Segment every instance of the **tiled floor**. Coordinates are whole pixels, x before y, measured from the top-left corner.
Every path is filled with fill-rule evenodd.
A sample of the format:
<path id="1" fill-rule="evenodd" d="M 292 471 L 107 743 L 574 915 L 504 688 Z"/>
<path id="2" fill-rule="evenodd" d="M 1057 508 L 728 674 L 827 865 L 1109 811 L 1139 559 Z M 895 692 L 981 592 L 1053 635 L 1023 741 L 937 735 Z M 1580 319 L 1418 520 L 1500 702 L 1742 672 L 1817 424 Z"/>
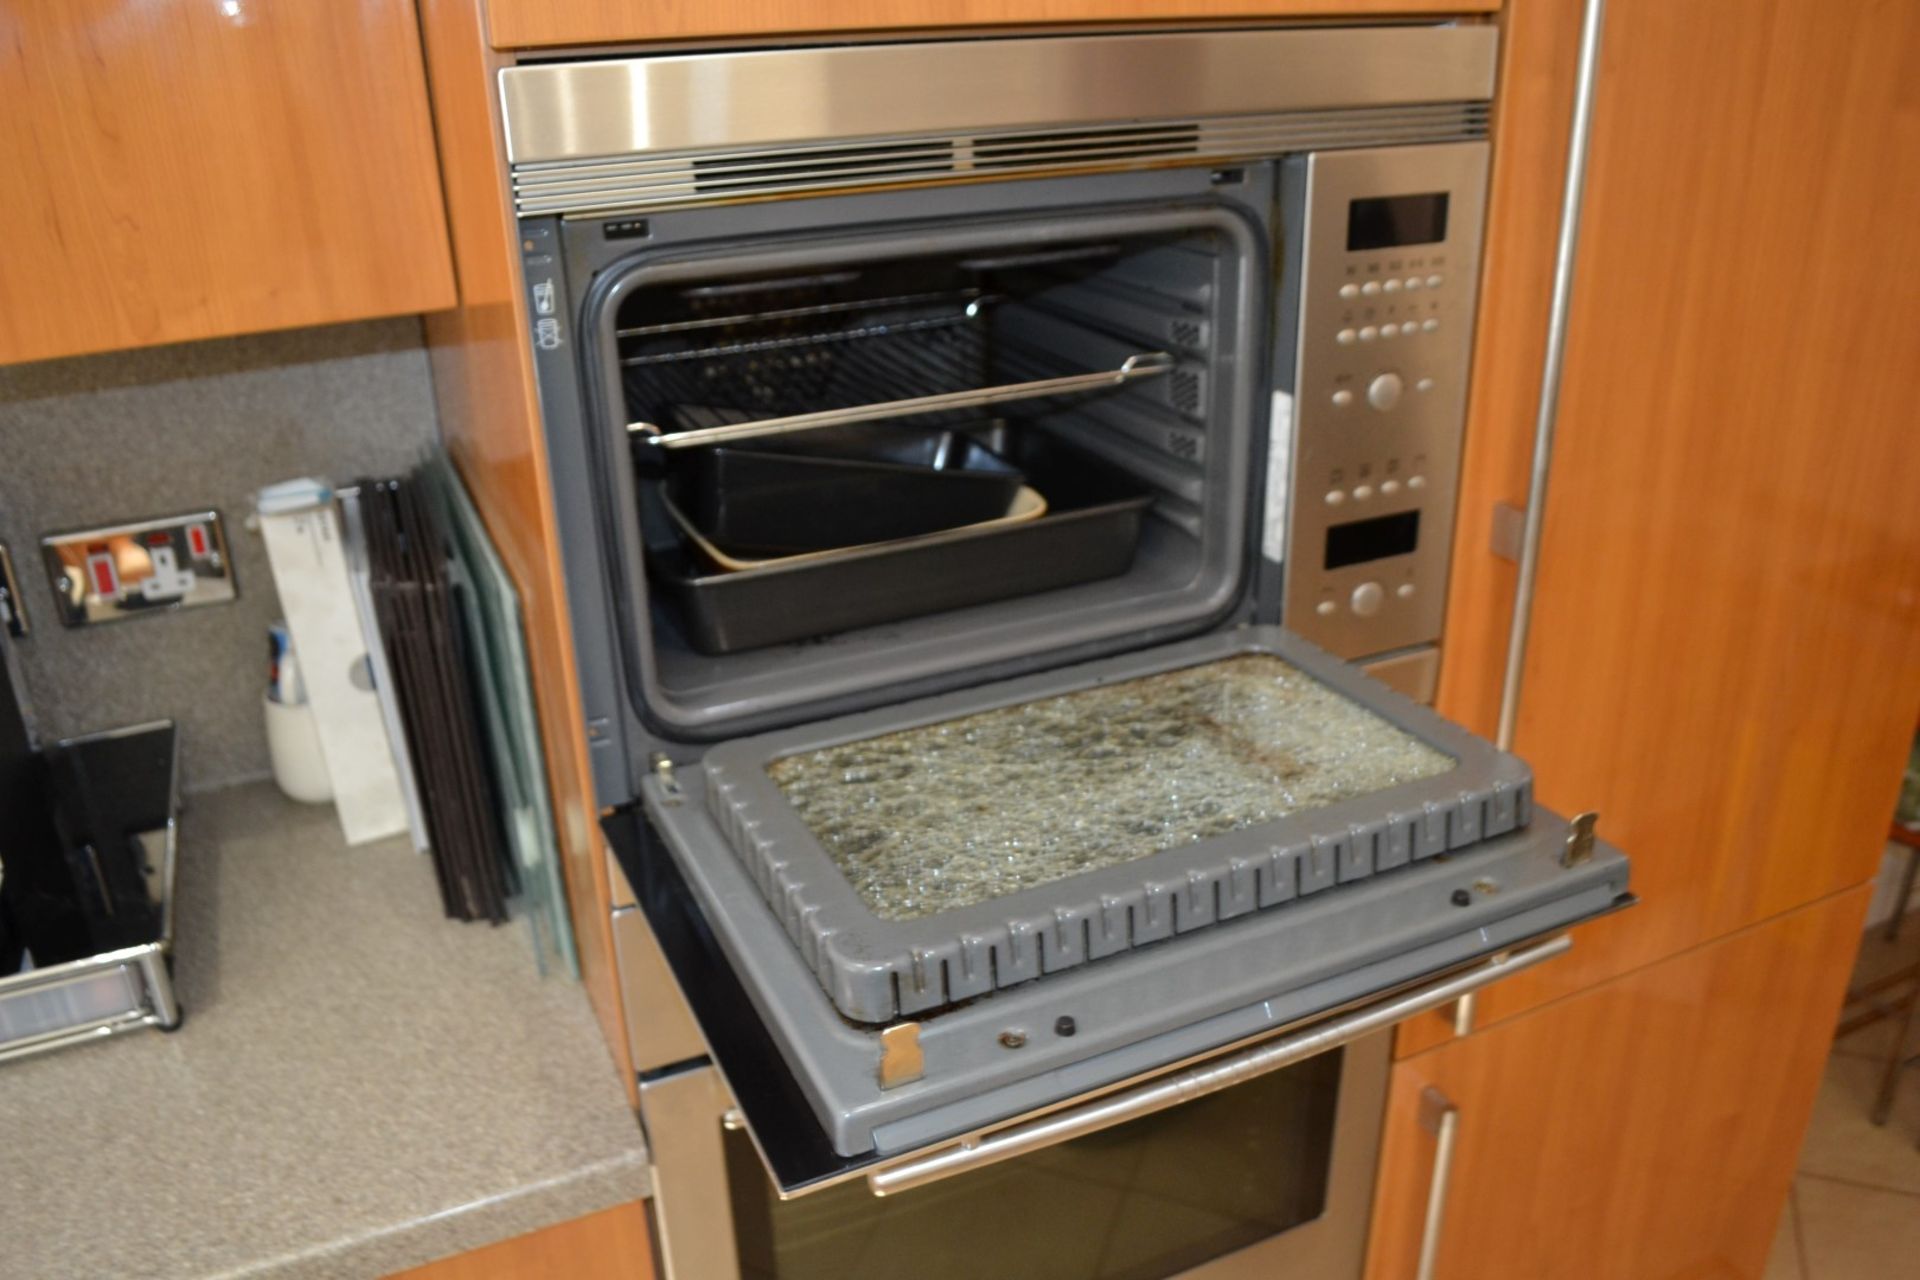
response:
<path id="1" fill-rule="evenodd" d="M 1836 1042 L 1810 1124 L 1794 1185 L 1764 1280 L 1877 1280 L 1920 1275 L 1920 1127 L 1920 1064 L 1905 1070 L 1894 1112 L 1884 1128 L 1870 1125 L 1868 1118 L 1894 1026 L 1884 1021 Z M 1855 975 L 1856 984 L 1920 958 L 1920 914 L 1908 915 L 1896 944 L 1887 945 L 1876 928 L 1867 937 Z M 1920 1052 L 1920 1043 L 1909 1043 L 1907 1053 Z"/>

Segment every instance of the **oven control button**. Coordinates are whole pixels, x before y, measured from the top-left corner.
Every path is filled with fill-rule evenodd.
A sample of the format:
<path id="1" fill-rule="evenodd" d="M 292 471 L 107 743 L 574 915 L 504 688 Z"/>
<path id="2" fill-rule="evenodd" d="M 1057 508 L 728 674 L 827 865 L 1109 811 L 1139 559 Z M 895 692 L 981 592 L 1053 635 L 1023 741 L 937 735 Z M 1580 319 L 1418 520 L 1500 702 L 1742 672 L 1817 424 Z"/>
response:
<path id="1" fill-rule="evenodd" d="M 1369 385 L 1367 395 L 1370 405 L 1377 410 L 1384 411 L 1391 409 L 1398 403 L 1403 391 L 1403 381 L 1396 373 L 1388 372 L 1376 376 Z"/>
<path id="2" fill-rule="evenodd" d="M 1423 282 L 1418 276 L 1406 278 L 1405 286 L 1409 291 L 1421 289 Z"/>
<path id="3" fill-rule="evenodd" d="M 1332 600 L 1322 600 L 1316 606 L 1316 612 L 1322 616 L 1332 616 L 1337 610 L 1337 604 Z"/>
<path id="4" fill-rule="evenodd" d="M 1422 475 L 1413 475 L 1407 479 L 1406 484 L 1410 490 L 1422 490 L 1426 485 L 1426 478 Z"/>
<path id="5" fill-rule="evenodd" d="M 1339 506 L 1345 501 L 1345 492 L 1339 489 L 1334 489 L 1327 492 L 1324 499 L 1325 503 L 1330 506 Z"/>
<path id="6" fill-rule="evenodd" d="M 1401 287 L 1401 281 L 1397 278 L 1390 278 L 1383 282 L 1382 288 L 1384 292 L 1389 294 L 1398 292 Z"/>
<path id="7" fill-rule="evenodd" d="M 1336 340 L 1343 345 L 1354 343 L 1357 334 L 1353 328 L 1345 328 L 1340 330 L 1336 336 Z"/>
<path id="8" fill-rule="evenodd" d="M 1428 318 L 1422 322 L 1421 328 L 1428 333 L 1437 330 L 1439 326 L 1439 320 L 1432 318 Z"/>
<path id="9" fill-rule="evenodd" d="M 1345 408 L 1351 405 L 1354 398 L 1353 391 L 1346 389 L 1341 389 L 1333 392 L 1331 398 L 1332 403 L 1337 407 Z"/>
<path id="10" fill-rule="evenodd" d="M 1370 617 L 1378 613 L 1384 603 L 1385 593 L 1380 583 L 1370 581 L 1361 584 L 1354 589 L 1350 598 L 1350 605 L 1355 614 L 1364 617 Z"/>
<path id="11" fill-rule="evenodd" d="M 1423 377 L 1416 382 L 1415 386 L 1416 390 L 1423 393 L 1432 391 L 1436 385 L 1435 379 L 1429 377 Z"/>
<path id="12" fill-rule="evenodd" d="M 1355 485 L 1351 495 L 1355 501 L 1365 501 L 1371 498 L 1373 494 L 1372 486 L 1365 484 Z"/>
<path id="13" fill-rule="evenodd" d="M 1399 492 L 1401 486 L 1398 480 L 1390 478 L 1382 481 L 1379 487 L 1379 492 L 1384 496 L 1391 496 Z"/>
<path id="14" fill-rule="evenodd" d="M 1380 282 L 1371 280 L 1366 282 L 1362 287 L 1363 294 L 1370 296 L 1378 295 L 1381 290 Z"/>
<path id="15" fill-rule="evenodd" d="M 1442 283 L 1442 277 L 1437 274 L 1431 274 L 1425 278 L 1425 286 L 1430 289 L 1440 287 Z"/>
<path id="16" fill-rule="evenodd" d="M 1396 596 L 1402 599 L 1407 599 L 1412 597 L 1415 593 L 1416 589 L 1415 584 L 1408 582 L 1403 582 L 1396 587 L 1395 592 Z"/>
<path id="17" fill-rule="evenodd" d="M 1338 291 L 1340 297 L 1346 299 L 1351 299 L 1359 295 L 1359 287 L 1354 283 L 1349 282 L 1341 285 Z"/>
<path id="18" fill-rule="evenodd" d="M 1374 326 L 1368 325 L 1361 328 L 1359 332 L 1359 337 L 1362 342 L 1372 342 L 1378 335 L 1378 329 Z"/>

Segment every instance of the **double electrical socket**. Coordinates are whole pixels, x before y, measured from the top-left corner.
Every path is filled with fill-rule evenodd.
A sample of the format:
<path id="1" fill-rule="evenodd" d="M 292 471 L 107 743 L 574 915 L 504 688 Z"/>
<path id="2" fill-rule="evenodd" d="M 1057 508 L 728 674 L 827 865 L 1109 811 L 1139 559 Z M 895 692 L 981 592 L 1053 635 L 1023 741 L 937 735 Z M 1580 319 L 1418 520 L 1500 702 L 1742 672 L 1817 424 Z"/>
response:
<path id="1" fill-rule="evenodd" d="M 238 594 L 223 524 L 216 510 L 47 536 L 40 542 L 61 622 L 71 627 L 128 619 L 158 612 L 229 602 Z"/>

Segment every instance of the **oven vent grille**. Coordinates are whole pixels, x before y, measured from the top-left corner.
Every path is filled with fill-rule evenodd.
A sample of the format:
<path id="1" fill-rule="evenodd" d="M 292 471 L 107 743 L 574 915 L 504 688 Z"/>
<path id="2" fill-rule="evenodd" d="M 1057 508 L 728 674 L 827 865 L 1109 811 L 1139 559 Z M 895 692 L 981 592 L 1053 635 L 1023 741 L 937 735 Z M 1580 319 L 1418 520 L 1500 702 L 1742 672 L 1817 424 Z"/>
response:
<path id="1" fill-rule="evenodd" d="M 1154 156 L 1192 154 L 1200 149 L 1200 126 L 1194 123 L 1156 127 L 1120 127 L 1024 133 L 976 138 L 972 146 L 973 168 L 980 169 L 1024 168 L 1031 166 L 1051 166 L 1087 158 L 1108 160 L 1149 158 Z"/>
<path id="2" fill-rule="evenodd" d="M 727 200 L 833 192 L 905 182 L 927 182 L 1255 158 L 1302 150 L 1455 141 L 1487 136 L 1489 105 L 1485 101 L 1282 113 L 1189 120 L 823 142 L 750 150 L 644 153 L 513 165 L 511 178 L 519 215 L 589 215 L 704 204 Z"/>

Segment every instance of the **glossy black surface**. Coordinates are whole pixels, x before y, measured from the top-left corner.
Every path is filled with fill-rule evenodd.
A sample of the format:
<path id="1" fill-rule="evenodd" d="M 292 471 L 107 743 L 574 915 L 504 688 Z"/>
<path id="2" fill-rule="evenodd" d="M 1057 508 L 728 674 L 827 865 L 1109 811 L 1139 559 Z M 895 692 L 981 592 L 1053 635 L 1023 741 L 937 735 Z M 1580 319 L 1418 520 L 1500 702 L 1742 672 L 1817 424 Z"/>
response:
<path id="1" fill-rule="evenodd" d="M 1062 1276 L 1085 1280 L 1161 1280 L 1316 1220 L 1326 1208 L 1344 1051 L 1337 1049 L 1196 1101 L 969 1173 L 928 1188 L 876 1199 L 862 1180 L 783 1202 L 773 1195 L 744 1134 L 726 1135 L 729 1189 L 742 1275 L 753 1280 L 842 1280 L 846 1277 L 910 1275 L 916 1280 L 973 1280 L 977 1277 Z"/>
<path id="2" fill-rule="evenodd" d="M 23 740 L 16 730 L 6 767 L 5 837 L 7 914 L 38 967 L 159 940 L 165 920 L 156 858 L 174 803 L 175 728 L 166 724 L 138 730 L 88 737 L 22 755 L 17 748 Z M 16 966 L 19 958 L 10 944 L 0 944 L 0 959 Z"/>

